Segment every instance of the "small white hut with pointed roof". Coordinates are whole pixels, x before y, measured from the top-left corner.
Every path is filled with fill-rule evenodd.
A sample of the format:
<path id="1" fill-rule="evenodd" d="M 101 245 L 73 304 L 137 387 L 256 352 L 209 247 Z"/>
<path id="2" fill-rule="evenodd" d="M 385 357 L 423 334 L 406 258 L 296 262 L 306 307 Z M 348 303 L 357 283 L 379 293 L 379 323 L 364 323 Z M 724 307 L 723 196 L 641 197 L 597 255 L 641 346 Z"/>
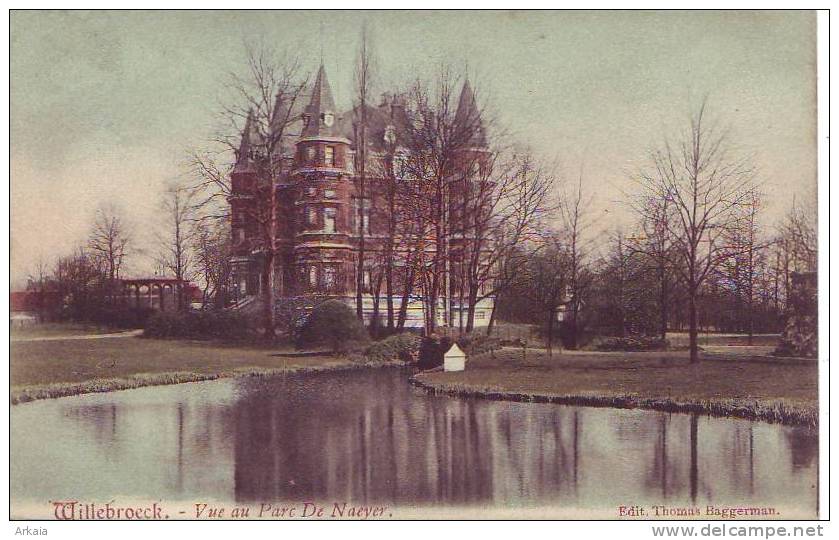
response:
<path id="1" fill-rule="evenodd" d="M 444 371 L 448 372 L 451 371 L 465 371 L 466 353 L 460 349 L 458 345 L 455 342 L 450 349 L 444 354 Z"/>

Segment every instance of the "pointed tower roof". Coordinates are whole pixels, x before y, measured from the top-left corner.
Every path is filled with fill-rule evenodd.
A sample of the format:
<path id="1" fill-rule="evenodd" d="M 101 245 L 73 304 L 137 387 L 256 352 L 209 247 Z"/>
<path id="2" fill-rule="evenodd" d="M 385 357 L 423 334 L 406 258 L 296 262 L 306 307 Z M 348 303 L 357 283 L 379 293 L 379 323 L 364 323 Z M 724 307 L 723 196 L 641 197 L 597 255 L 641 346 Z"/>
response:
<path id="1" fill-rule="evenodd" d="M 460 96 L 457 110 L 455 116 L 455 123 L 460 125 L 472 132 L 470 139 L 471 146 L 481 148 L 485 148 L 487 144 L 485 131 L 475 96 L 468 79 L 466 79 L 463 86 Z"/>
<path id="2" fill-rule="evenodd" d="M 316 79 L 312 89 L 311 98 L 305 112 L 308 117 L 308 124 L 304 127 L 302 137 L 320 137 L 324 136 L 329 137 L 334 136 L 335 114 L 335 104 L 331 88 L 329 84 L 323 64 L 321 64 L 317 73 Z"/>
<path id="3" fill-rule="evenodd" d="M 248 113 L 242 133 L 242 137 L 237 155 L 237 161 L 233 172 L 250 172 L 254 171 L 253 156 L 254 147 L 257 143 L 255 139 L 256 135 L 254 127 L 254 114 L 251 108 Z"/>

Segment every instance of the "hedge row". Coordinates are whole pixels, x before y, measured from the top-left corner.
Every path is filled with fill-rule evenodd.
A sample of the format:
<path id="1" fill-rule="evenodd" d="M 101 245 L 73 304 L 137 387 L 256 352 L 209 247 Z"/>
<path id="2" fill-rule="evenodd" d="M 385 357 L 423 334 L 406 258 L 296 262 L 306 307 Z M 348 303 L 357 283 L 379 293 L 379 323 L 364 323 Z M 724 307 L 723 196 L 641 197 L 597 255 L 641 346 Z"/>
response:
<path id="1" fill-rule="evenodd" d="M 158 312 L 149 317 L 144 330 L 144 336 L 156 338 L 174 338 L 236 340 L 246 339 L 250 332 L 247 318 L 240 314 L 228 311 L 199 311 L 197 312 Z"/>
<path id="2" fill-rule="evenodd" d="M 606 338 L 596 345 L 596 349 L 600 351 L 646 351 L 667 350 L 669 347 L 669 341 L 655 336 L 631 336 L 629 337 L 620 337 Z"/>
<path id="3" fill-rule="evenodd" d="M 419 336 L 412 333 L 406 332 L 404 333 L 396 334 L 376 342 L 369 346 L 365 352 L 365 356 L 369 359 L 375 361 L 387 361 L 397 358 L 407 362 L 416 362 L 421 340 Z"/>

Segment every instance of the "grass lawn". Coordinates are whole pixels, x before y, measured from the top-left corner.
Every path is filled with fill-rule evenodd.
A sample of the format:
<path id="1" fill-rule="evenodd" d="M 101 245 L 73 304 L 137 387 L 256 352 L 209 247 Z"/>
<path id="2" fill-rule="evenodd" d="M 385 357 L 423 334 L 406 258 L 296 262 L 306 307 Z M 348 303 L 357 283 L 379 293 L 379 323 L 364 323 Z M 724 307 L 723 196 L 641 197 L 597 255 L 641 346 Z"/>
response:
<path id="1" fill-rule="evenodd" d="M 101 334 L 113 333 L 120 332 L 120 330 L 91 324 L 79 323 L 41 323 L 18 327 L 11 328 L 10 333 L 12 339 L 23 338 L 31 338 Z"/>
<path id="2" fill-rule="evenodd" d="M 210 379 L 241 374 L 269 374 L 282 371 L 306 369 L 328 369 L 358 365 L 345 358 L 329 356 L 282 357 L 273 355 L 283 351 L 253 347 L 236 347 L 200 342 L 158 340 L 135 337 L 80 340 L 11 342 L 10 367 L 11 399 L 13 403 L 42 398 L 170 383 Z"/>
<path id="3" fill-rule="evenodd" d="M 419 374 L 415 378 L 419 384 L 444 393 L 518 399 L 539 396 L 551 401 L 597 405 L 632 406 L 669 410 L 690 410 L 799 424 L 816 424 L 818 416 L 817 362 L 716 356 L 691 366 L 684 352 L 639 353 L 561 353 L 549 358 L 542 352 L 529 351 L 525 360 L 520 349 L 510 348 L 469 359 L 465 372 L 435 372 Z"/>

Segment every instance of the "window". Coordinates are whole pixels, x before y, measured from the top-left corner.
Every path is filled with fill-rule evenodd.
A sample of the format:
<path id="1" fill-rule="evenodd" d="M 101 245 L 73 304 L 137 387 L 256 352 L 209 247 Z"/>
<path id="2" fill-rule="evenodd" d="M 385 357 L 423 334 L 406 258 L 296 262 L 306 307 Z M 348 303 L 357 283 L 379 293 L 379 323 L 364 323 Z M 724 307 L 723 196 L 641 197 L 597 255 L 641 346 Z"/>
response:
<path id="1" fill-rule="evenodd" d="M 358 234 L 363 234 L 368 235 L 370 232 L 370 211 L 369 204 L 365 199 L 354 199 L 353 210 L 353 217 L 355 224 L 355 232 Z M 363 205 L 362 214 L 359 218 L 359 207 Z"/>
<path id="2" fill-rule="evenodd" d="M 311 146 L 307 148 L 307 159 L 310 163 L 315 161 L 316 153 L 316 148 L 313 146 Z"/>
<path id="3" fill-rule="evenodd" d="M 328 167 L 334 167 L 335 162 L 334 157 L 334 147 L 330 146 L 325 147 L 324 161 L 324 165 Z"/>
<path id="4" fill-rule="evenodd" d="M 324 212 L 324 231 L 327 233 L 336 233 L 336 217 L 337 213 L 335 208 L 327 208 Z"/>
<path id="5" fill-rule="evenodd" d="M 371 288 L 372 278 L 372 271 L 369 269 L 364 269 L 362 276 L 362 284 L 364 292 L 370 292 Z"/>
<path id="6" fill-rule="evenodd" d="M 306 191 L 307 196 L 311 197 L 315 197 L 317 193 L 317 189 L 314 187 L 308 187 Z"/>
<path id="7" fill-rule="evenodd" d="M 309 267 L 308 277 L 309 285 L 311 287 L 316 287 L 318 283 L 317 274 L 317 267 L 313 265 Z"/>
<path id="8" fill-rule="evenodd" d="M 335 190 L 330 189 L 326 189 L 324 193 L 325 198 L 330 199 L 336 198 L 336 194 Z"/>
<path id="9" fill-rule="evenodd" d="M 324 284 L 325 288 L 329 289 L 333 289 L 336 284 L 337 269 L 332 266 L 328 266 L 324 268 Z"/>
<path id="10" fill-rule="evenodd" d="M 312 226 L 316 226 L 318 221 L 318 212 L 316 208 L 309 207 L 307 214 L 307 221 L 308 225 Z"/>
<path id="11" fill-rule="evenodd" d="M 234 236 L 236 244 L 237 243 L 241 243 L 245 241 L 245 233 L 244 229 L 238 228 L 236 228 Z"/>
<path id="12" fill-rule="evenodd" d="M 370 235 L 370 209 L 365 207 L 362 211 L 361 230 L 366 235 Z"/>

